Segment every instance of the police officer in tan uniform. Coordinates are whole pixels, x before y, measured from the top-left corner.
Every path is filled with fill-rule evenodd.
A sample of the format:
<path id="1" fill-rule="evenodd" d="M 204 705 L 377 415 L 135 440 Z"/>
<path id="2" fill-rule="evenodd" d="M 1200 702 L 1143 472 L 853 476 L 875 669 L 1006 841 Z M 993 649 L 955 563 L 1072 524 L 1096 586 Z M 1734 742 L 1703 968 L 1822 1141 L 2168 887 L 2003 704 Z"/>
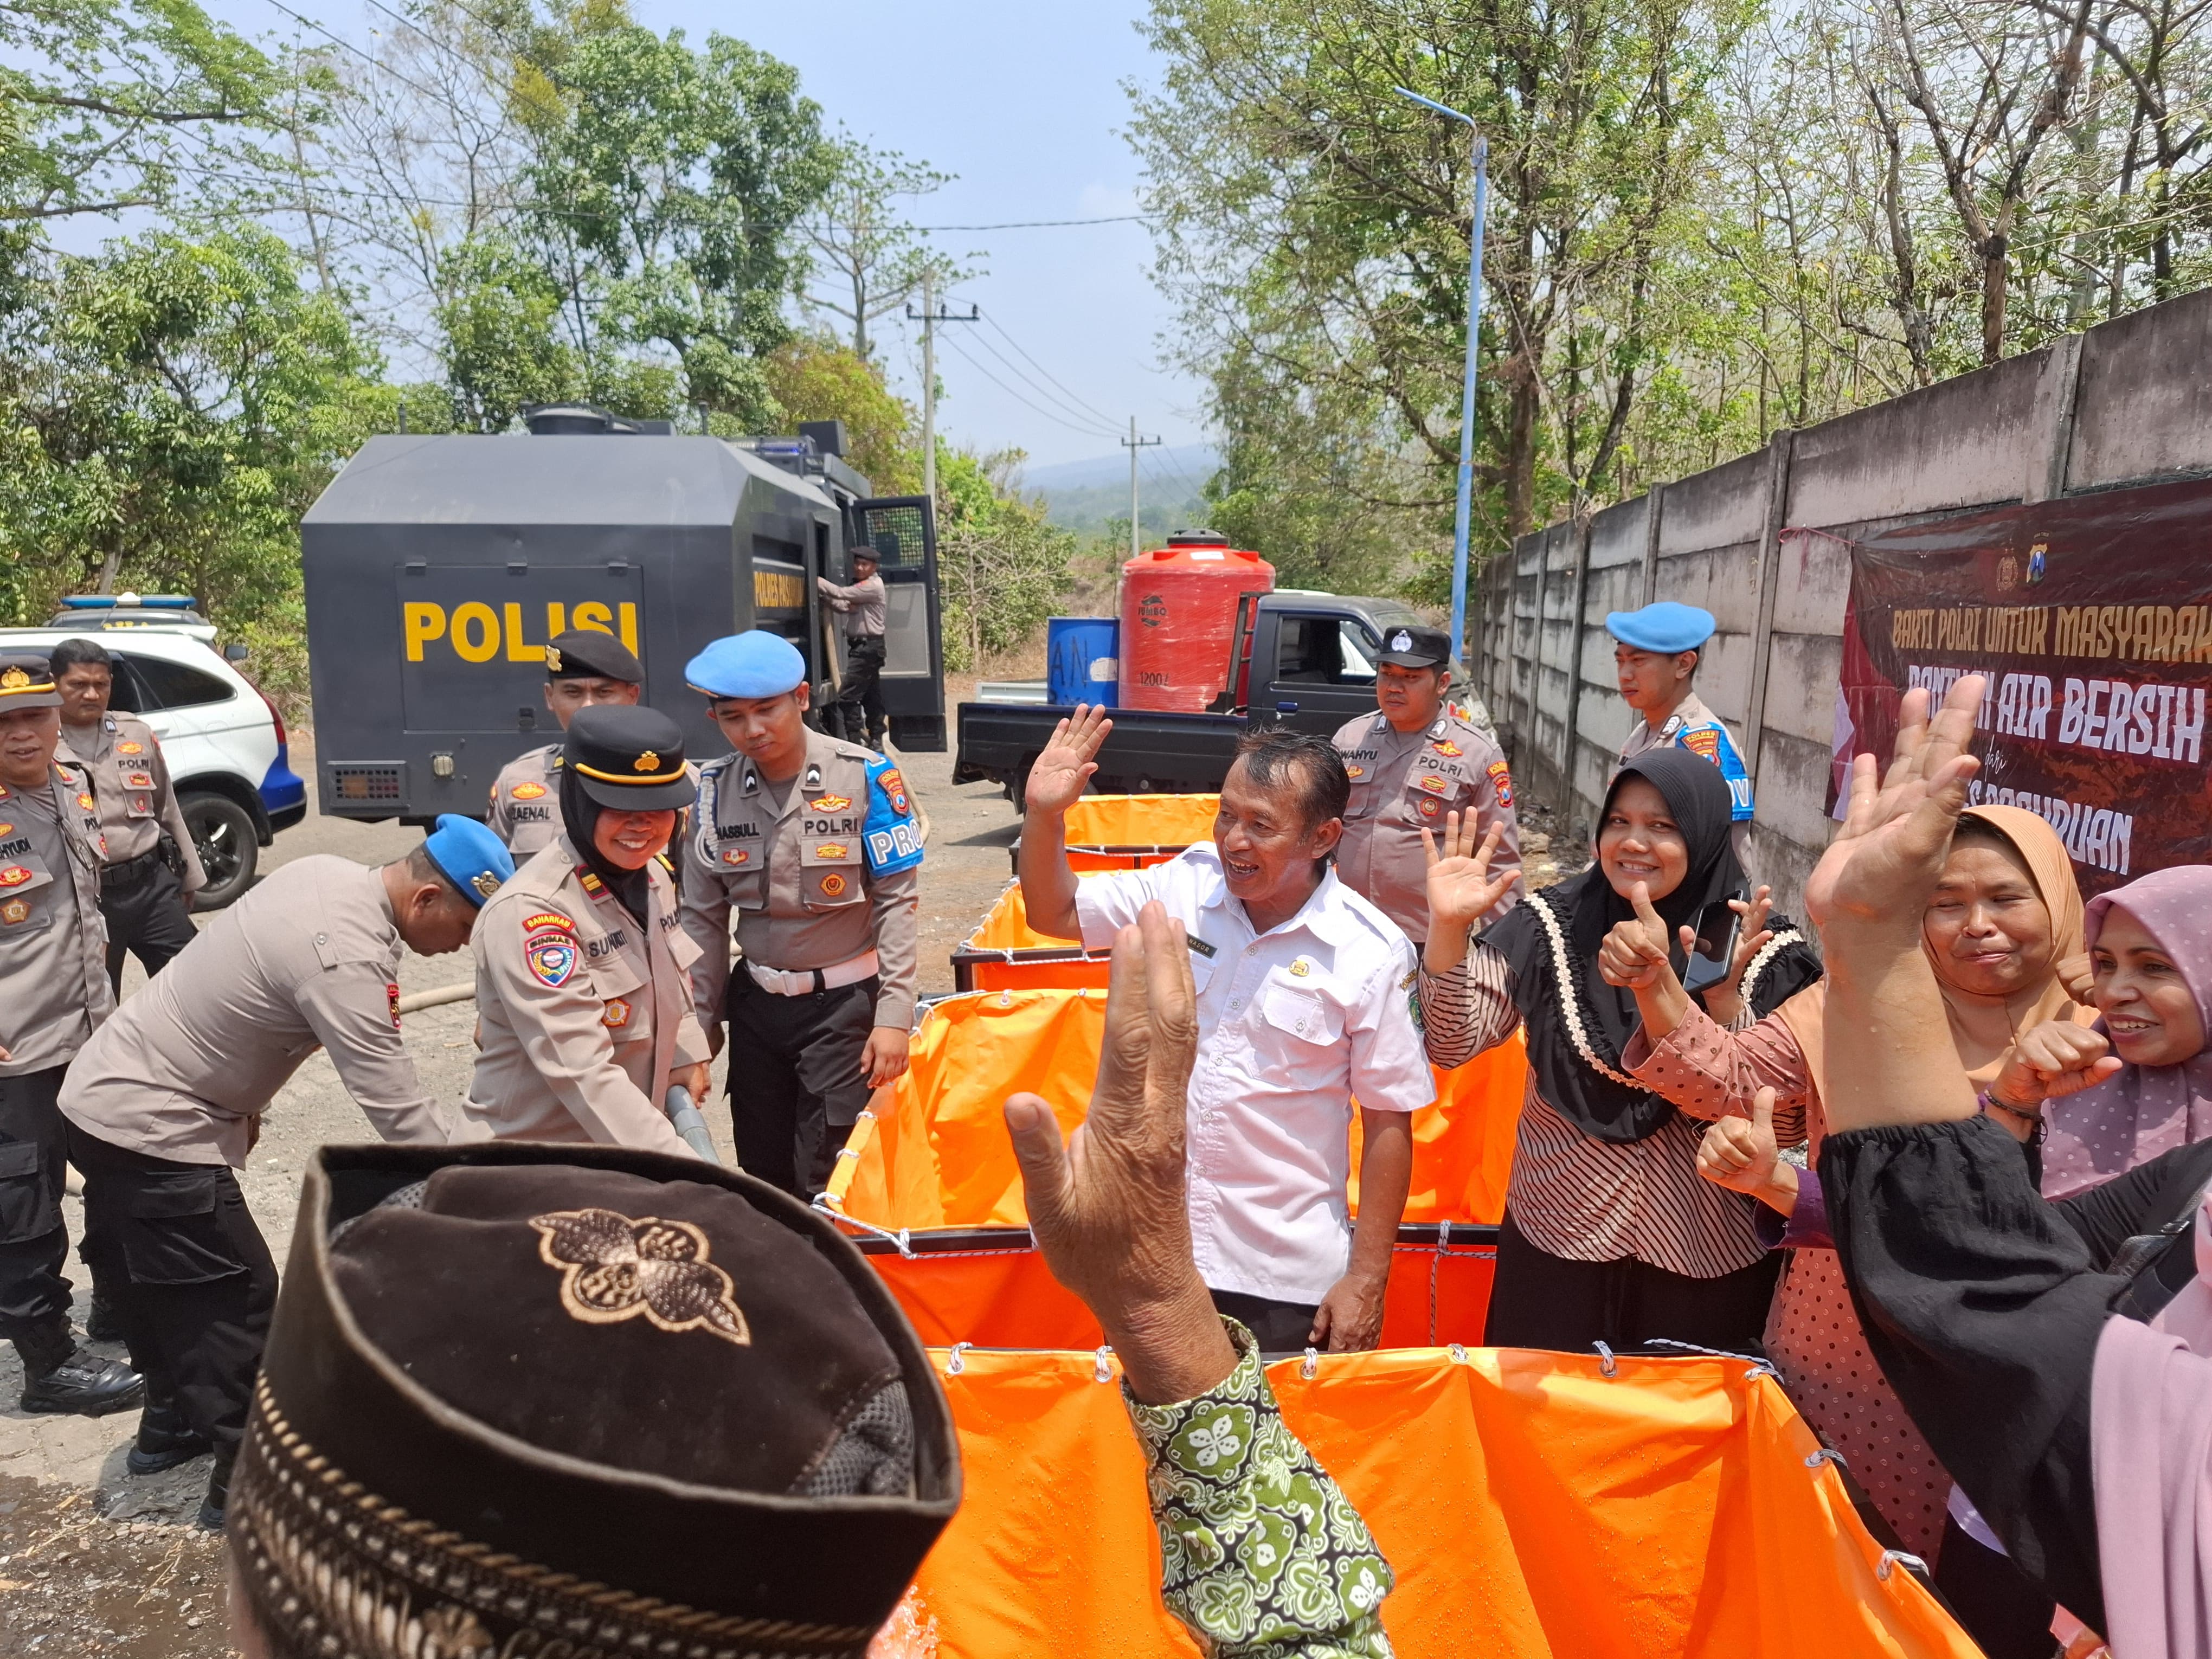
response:
<path id="1" fill-rule="evenodd" d="M 555 636 L 544 649 L 548 678 L 543 693 L 545 704 L 565 732 L 577 712 L 590 706 L 634 706 L 639 702 L 644 674 L 638 659 L 614 635 L 592 629 L 573 629 Z M 561 828 L 558 799 L 558 763 L 563 745 L 556 742 L 526 751 L 501 769 L 490 789 L 489 823 L 520 864 L 558 837 Z"/>
<path id="2" fill-rule="evenodd" d="M 879 682 L 886 659 L 887 595 L 875 548 L 862 544 L 851 551 L 854 580 L 849 585 L 840 585 L 818 576 L 817 587 L 831 607 L 843 617 L 848 650 L 842 684 L 838 696 L 823 723 L 831 732 L 857 744 L 881 749 L 889 724 Z"/>
<path id="3" fill-rule="evenodd" d="M 710 698 L 710 711 L 737 752 L 705 764 L 682 867 L 684 927 L 702 952 L 692 972 L 696 1008 L 713 1042 L 728 1018 L 732 1115 L 739 1160 L 745 1169 L 799 1196 L 824 1188 L 836 1157 L 872 1091 L 905 1072 L 915 1002 L 920 842 L 911 799 L 897 769 L 879 755 L 808 729 L 805 662 L 787 639 L 759 630 L 718 641 L 686 665 L 687 681 Z M 744 959 L 732 969 L 729 941 L 733 918 Z"/>
<path id="4" fill-rule="evenodd" d="M 61 1208 L 65 1164 L 63 1121 L 56 1103 L 68 1066 L 115 1006 L 104 966 L 105 934 L 99 908 L 100 834 L 94 802 L 82 767 L 57 757 L 62 702 L 44 654 L 0 653 L 0 1334 L 12 1340 L 26 1370 L 21 1407 L 27 1412 L 97 1415 L 137 1407 L 144 1389 L 135 1371 L 80 1348 L 70 1330 L 70 1284 L 63 1275 L 68 1242 Z"/>
<path id="5" fill-rule="evenodd" d="M 94 640 L 70 639 L 58 643 L 51 659 L 62 710 L 64 744 L 88 771 L 106 848 L 100 878 L 100 908 L 107 927 L 106 968 L 118 997 L 125 954 L 135 954 L 150 978 L 197 936 L 190 917 L 191 900 L 207 881 L 156 736 L 143 720 L 111 709 L 114 665 L 108 652 Z"/>
<path id="6" fill-rule="evenodd" d="M 298 859 L 278 868 L 210 923 L 167 970 L 132 996 L 76 1057 L 59 1094 L 70 1159 L 85 1176 L 86 1232 L 81 1252 L 109 1296 L 149 1396 L 129 1463 L 137 1474 L 165 1468 L 212 1449 L 216 1456 L 201 1522 L 218 1525 L 276 1289 L 276 1270 L 236 1181 L 270 1102 L 312 1053 L 325 1050 L 343 1085 L 385 1140 L 440 1145 L 469 1136 L 468 1126 L 428 1096 L 401 1038 L 398 973 L 402 942 L 420 955 L 446 954 L 466 944 L 479 907 L 514 871 L 507 852 L 481 823 L 449 814 L 413 854 L 379 869 L 328 854 Z"/>
<path id="7" fill-rule="evenodd" d="M 695 792 L 679 728 L 664 714 L 639 707 L 580 708 L 569 723 L 556 777 L 561 818 L 554 837 L 484 908 L 474 933 L 481 1049 L 469 1092 L 468 1115 L 494 1135 L 538 1141 L 599 1142 L 692 1156 L 664 1109 L 672 1080 L 704 1097 L 709 1051 L 695 1016 L 688 970 L 700 951 L 683 929 L 675 884 L 661 857 Z"/>
<path id="8" fill-rule="evenodd" d="M 1520 866 L 1512 785 L 1506 763 L 1494 741 L 1446 706 L 1452 664 L 1449 640 L 1443 629 L 1403 625 L 1390 629 L 1377 662 L 1377 714 L 1348 721 L 1333 737 L 1352 784 L 1336 860 L 1339 878 L 1389 915 L 1418 946 L 1427 939 L 1426 859 L 1421 830 L 1442 831 L 1447 812 L 1473 815 L 1480 832 L 1502 824 L 1502 837 L 1489 862 L 1493 876 Z M 1485 920 L 1495 919 L 1518 901 L 1510 891 Z"/>

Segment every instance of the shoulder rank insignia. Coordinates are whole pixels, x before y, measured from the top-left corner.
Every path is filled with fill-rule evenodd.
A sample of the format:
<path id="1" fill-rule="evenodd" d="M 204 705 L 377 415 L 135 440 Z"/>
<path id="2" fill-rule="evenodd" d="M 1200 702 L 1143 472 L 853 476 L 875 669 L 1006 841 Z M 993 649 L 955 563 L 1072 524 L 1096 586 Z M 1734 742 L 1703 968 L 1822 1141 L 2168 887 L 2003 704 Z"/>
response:
<path id="1" fill-rule="evenodd" d="M 604 891 L 604 882 L 593 872 L 587 870 L 578 871 L 579 882 L 587 894 L 596 896 Z"/>
<path id="2" fill-rule="evenodd" d="M 806 769 L 804 777 L 803 787 L 808 790 L 819 789 L 823 783 L 823 774 L 821 766 L 817 763 L 811 763 Z"/>

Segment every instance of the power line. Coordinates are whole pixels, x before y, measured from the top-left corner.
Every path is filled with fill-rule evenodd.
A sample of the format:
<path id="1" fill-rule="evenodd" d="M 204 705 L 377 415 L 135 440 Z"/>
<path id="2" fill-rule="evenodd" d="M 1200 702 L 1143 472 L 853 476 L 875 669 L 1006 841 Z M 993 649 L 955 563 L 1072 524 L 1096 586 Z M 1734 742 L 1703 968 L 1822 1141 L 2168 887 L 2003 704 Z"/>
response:
<path id="1" fill-rule="evenodd" d="M 958 345 L 952 337 L 947 336 L 945 343 L 988 380 L 1006 394 L 1036 413 L 1083 435 L 1101 438 L 1113 435 L 1086 426 L 1079 426 L 1049 409 L 1039 405 L 1007 386 L 983 365 Z"/>
<path id="2" fill-rule="evenodd" d="M 1074 393 L 1054 377 L 997 322 L 993 315 L 986 314 L 984 320 L 1025 360 L 1085 412 L 1109 425 L 1113 425 L 1113 419 Z"/>
<path id="3" fill-rule="evenodd" d="M 1063 397 L 1048 390 L 985 339 L 978 337 L 976 343 L 988 351 L 1020 382 L 1049 403 L 1056 404 L 1069 416 L 1078 422 L 1086 422 L 1095 411 L 1089 411 L 1079 406 L 1067 397 Z"/>
<path id="4" fill-rule="evenodd" d="M 960 224 L 913 227 L 916 230 L 925 234 L 987 231 L 1021 228 L 1077 227 L 1126 222 L 1146 222 L 1149 216 L 1141 213 L 1103 217 L 1000 222 L 986 224 Z"/>

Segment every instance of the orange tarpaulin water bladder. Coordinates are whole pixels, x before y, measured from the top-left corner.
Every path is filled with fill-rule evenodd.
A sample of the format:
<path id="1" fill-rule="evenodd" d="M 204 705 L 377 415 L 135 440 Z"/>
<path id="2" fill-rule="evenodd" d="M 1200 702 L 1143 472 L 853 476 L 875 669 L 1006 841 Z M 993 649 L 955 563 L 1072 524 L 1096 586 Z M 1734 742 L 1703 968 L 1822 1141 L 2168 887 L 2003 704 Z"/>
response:
<path id="1" fill-rule="evenodd" d="M 1188 846 L 1211 838 L 1218 805 L 1218 794 L 1100 794 L 1080 797 L 1066 815 L 1064 835 L 1069 864 L 1077 872 L 1139 868 L 1169 860 Z"/>
<path id="2" fill-rule="evenodd" d="M 1771 1376 L 1738 1359 L 1620 1359 L 1506 1351 L 1427 1349 L 1320 1357 L 1309 1379 L 1297 1359 L 1269 1369 L 1286 1420 L 1358 1505 L 1397 1574 L 1382 1619 L 1400 1655 L 1413 1659 L 1977 1659 L 1977 1650 L 1925 1589 L 1867 1533 L 1820 1448 Z M 915 1593 L 948 1659 L 1188 1659 L 1195 1646 L 1164 1609 L 1142 1463 L 1109 1358 L 1085 1353 L 962 1352 L 934 1354 L 961 1436 L 965 1488 L 961 1510 L 919 1572 Z"/>

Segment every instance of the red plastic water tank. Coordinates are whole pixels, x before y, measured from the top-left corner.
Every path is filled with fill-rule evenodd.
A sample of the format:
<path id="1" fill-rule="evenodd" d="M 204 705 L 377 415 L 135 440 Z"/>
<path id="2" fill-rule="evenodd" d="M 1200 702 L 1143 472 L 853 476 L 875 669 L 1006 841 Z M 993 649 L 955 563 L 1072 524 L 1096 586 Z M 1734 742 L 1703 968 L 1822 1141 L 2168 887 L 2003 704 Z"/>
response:
<path id="1" fill-rule="evenodd" d="M 1219 534 L 1194 532 L 1173 536 L 1166 547 L 1146 552 L 1124 563 L 1121 581 L 1120 697 L 1121 707 L 1175 712 L 1203 712 L 1225 687 L 1239 597 L 1273 590 L 1274 568 L 1256 552 L 1231 549 Z"/>

